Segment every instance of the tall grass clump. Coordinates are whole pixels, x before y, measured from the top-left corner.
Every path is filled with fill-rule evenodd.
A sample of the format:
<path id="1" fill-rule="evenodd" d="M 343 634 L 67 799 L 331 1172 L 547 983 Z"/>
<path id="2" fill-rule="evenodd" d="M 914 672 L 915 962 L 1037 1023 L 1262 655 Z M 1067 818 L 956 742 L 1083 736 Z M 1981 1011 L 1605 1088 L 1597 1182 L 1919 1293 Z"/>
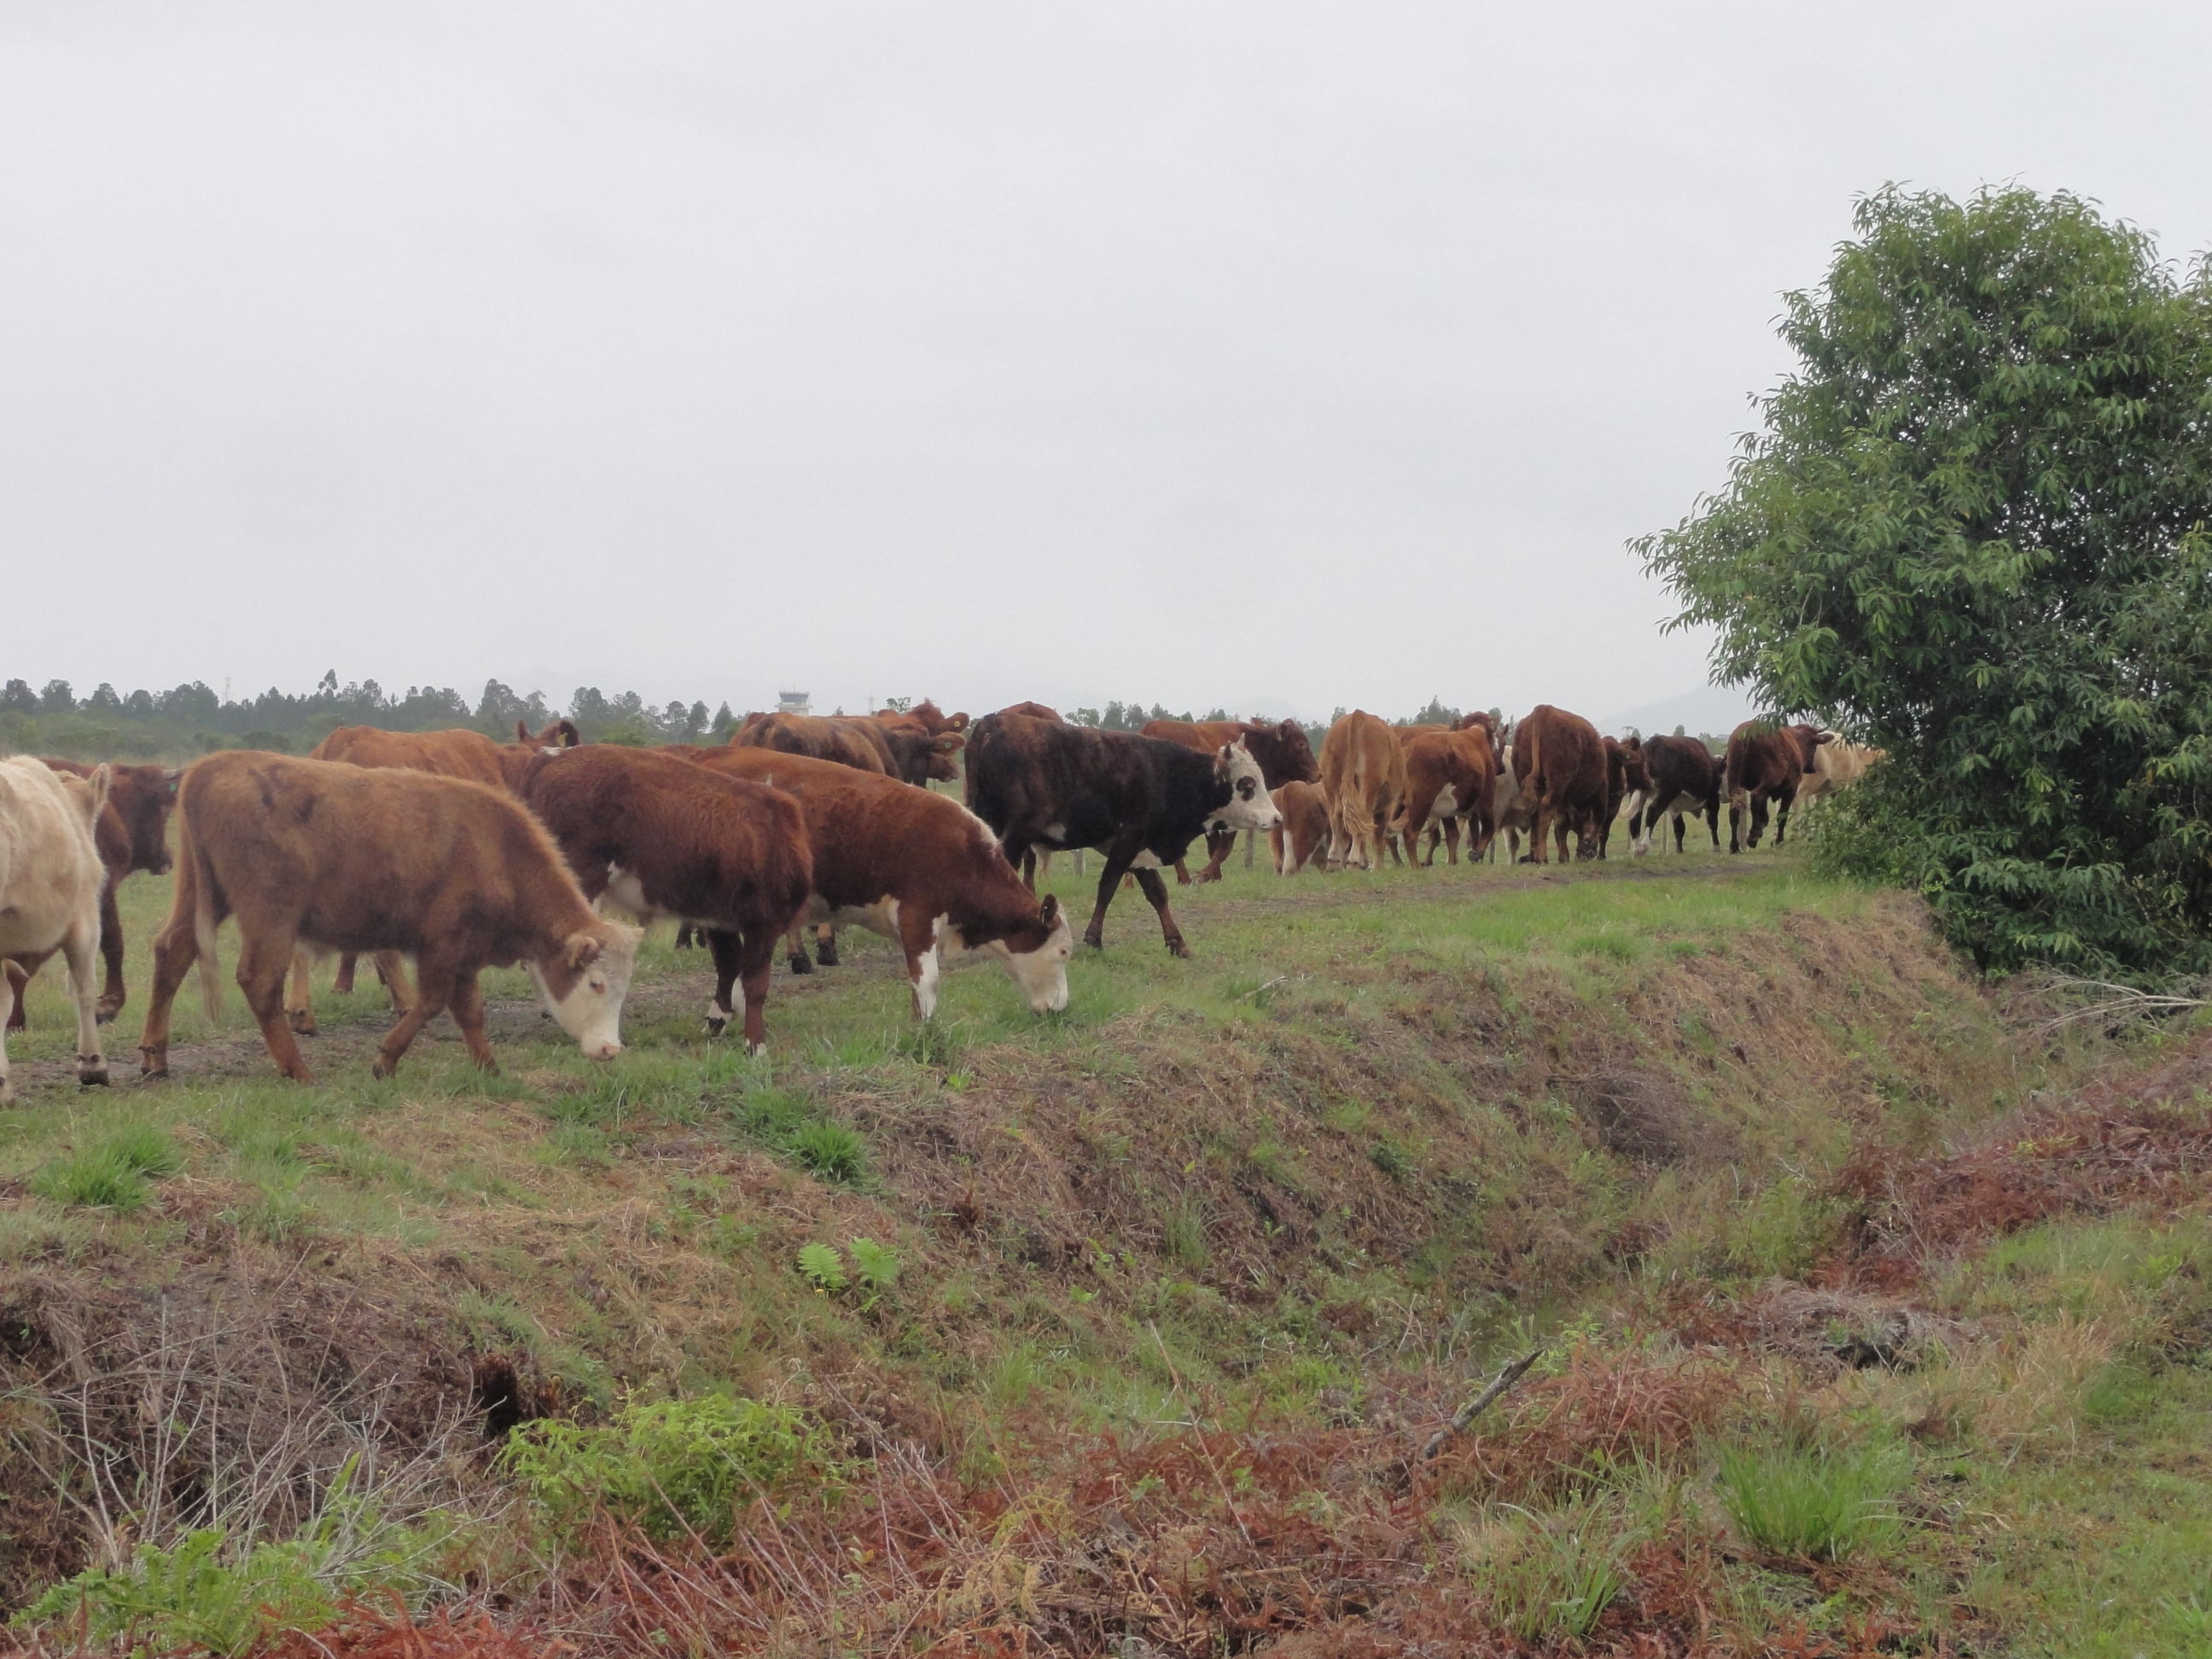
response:
<path id="1" fill-rule="evenodd" d="M 118 1130 L 98 1142 L 52 1160 L 33 1173 L 27 1183 L 33 1193 L 62 1205 L 126 1212 L 140 1207 L 150 1194 L 152 1183 L 178 1173 L 185 1165 L 181 1151 L 167 1132 L 143 1123 Z"/>
<path id="2" fill-rule="evenodd" d="M 1899 1528 L 1895 1500 L 1911 1474 L 1910 1450 L 1886 1441 L 1877 1441 L 1851 1450 L 1816 1444 L 1723 1449 L 1719 1455 L 1716 1487 L 1730 1519 L 1744 1541 L 1772 1556 L 1841 1564 L 1862 1550 L 1889 1540 Z"/>
<path id="3" fill-rule="evenodd" d="M 1536 1645 L 1587 1637 L 1627 1583 L 1626 1558 L 1642 1534 L 1620 1494 L 1578 1490 L 1549 1510 L 1505 1505 L 1462 1528 L 1462 1540 L 1468 1578 L 1488 1605 L 1492 1617 L 1522 1640 Z"/>

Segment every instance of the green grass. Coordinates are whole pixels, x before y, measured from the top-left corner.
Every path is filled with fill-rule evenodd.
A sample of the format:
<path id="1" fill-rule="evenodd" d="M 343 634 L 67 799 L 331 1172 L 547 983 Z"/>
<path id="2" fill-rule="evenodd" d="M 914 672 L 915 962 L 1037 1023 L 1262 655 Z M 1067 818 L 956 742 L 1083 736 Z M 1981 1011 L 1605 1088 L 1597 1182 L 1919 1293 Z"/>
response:
<path id="1" fill-rule="evenodd" d="M 1911 1474 L 1910 1451 L 1884 1441 L 1851 1449 L 1784 1443 L 1759 1446 L 1723 1446 L 1719 1450 L 1716 1489 L 1732 1523 L 1747 1544 L 1761 1552 L 1790 1559 L 1840 1564 L 1893 1538 L 1899 1523 L 1896 1499 Z"/>

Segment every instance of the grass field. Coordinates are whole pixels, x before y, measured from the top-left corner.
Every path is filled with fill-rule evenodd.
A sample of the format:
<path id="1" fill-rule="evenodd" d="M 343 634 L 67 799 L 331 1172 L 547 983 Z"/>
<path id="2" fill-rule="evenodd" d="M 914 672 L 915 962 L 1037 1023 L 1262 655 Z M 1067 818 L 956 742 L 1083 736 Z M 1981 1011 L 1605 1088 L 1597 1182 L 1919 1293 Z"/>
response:
<path id="1" fill-rule="evenodd" d="M 386 1083 L 368 1077 L 381 994 L 320 994 L 314 1086 L 276 1081 L 234 986 L 221 1030 L 180 999 L 169 1083 L 139 1086 L 133 1049 L 167 884 L 137 877 L 124 890 L 131 1000 L 109 1033 L 115 1088 L 79 1091 L 67 1003 L 50 969 L 11 1047 L 21 1104 L 0 1120 L 0 1353 L 10 1383 L 0 1582 L 19 1607 L 56 1578 L 214 1521 L 215 1579 L 150 1562 L 88 1601 L 176 1638 L 250 1647 L 273 1606 L 366 1651 L 381 1637 L 342 1596 L 394 1585 L 423 1620 L 441 1603 L 495 1608 L 495 1629 L 586 1645 L 989 1651 L 1458 1650 L 1462 1651 L 2212 1653 L 2212 1243 L 2201 1191 L 2212 1059 L 2190 1030 L 2051 1039 L 1958 970 L 1904 897 L 1810 880 L 1786 857 L 1689 855 L 1560 870 L 1444 869 L 1278 880 L 1262 869 L 1174 894 L 1195 959 L 1171 961 L 1139 894 L 1116 896 L 1103 956 L 1079 956 L 1066 1014 L 1036 1018 L 988 963 L 952 973 L 938 1021 L 921 1028 L 889 945 L 848 934 L 842 967 L 774 982 L 765 1062 L 701 1035 L 707 966 L 657 933 L 642 956 L 619 1060 L 586 1063 L 507 972 L 487 980 L 499 1077 L 475 1074 L 441 1020 Z M 1425 1460 L 1430 1435 L 1510 1356 L 1542 1347 L 1528 1378 Z M 1087 917 L 1091 892 L 1060 860 L 1058 888 Z"/>

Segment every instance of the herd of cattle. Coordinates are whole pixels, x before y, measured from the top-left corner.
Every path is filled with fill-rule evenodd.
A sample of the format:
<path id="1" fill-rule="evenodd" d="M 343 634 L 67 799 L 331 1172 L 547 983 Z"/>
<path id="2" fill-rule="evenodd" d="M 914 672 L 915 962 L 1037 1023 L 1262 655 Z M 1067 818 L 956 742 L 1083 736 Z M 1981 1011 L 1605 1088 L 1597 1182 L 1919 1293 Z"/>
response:
<path id="1" fill-rule="evenodd" d="M 708 1030 L 741 1016 L 749 1048 L 765 1047 L 765 1001 L 779 939 L 796 974 L 836 963 L 836 929 L 859 925 L 901 947 L 919 1016 L 933 1014 L 945 963 L 967 953 L 995 957 L 1036 1012 L 1064 1008 L 1074 933 L 1054 896 L 1036 897 L 1035 872 L 1054 851 L 1092 849 L 1104 859 L 1084 942 L 1098 947 L 1111 897 L 1131 878 L 1158 914 L 1169 951 L 1188 955 L 1160 871 L 1173 864 L 1182 882 L 1215 880 L 1241 831 L 1269 835 L 1277 871 L 1376 867 L 1384 857 L 1459 860 L 1530 838 L 1529 859 L 1602 856 L 1624 806 L 1636 854 L 1668 816 L 1682 852 L 1686 817 L 1704 817 L 1717 848 L 1720 802 L 1729 800 L 1731 851 L 1759 843 L 1772 806 L 1779 844 L 1793 804 L 1852 781 L 1877 757 L 1815 726 L 1746 723 L 1718 759 L 1698 738 L 1606 738 L 1581 717 L 1541 704 L 1504 735 L 1485 713 L 1449 726 L 1394 726 L 1360 710 L 1336 720 L 1316 755 L 1295 721 L 1153 721 L 1134 734 L 1071 725 L 1042 704 L 1022 703 L 975 720 L 924 704 L 869 716 L 751 715 L 726 746 L 586 746 L 568 720 L 503 744 L 469 730 L 415 734 L 341 727 L 305 759 L 257 751 L 218 751 L 185 768 L 0 760 L 0 1098 L 13 1099 L 4 1043 L 29 975 L 58 951 L 65 957 L 77 1006 L 80 1080 L 107 1080 L 99 1030 L 125 1001 L 116 884 L 131 872 L 167 872 L 171 812 L 177 823 L 173 906 L 156 939 L 141 1070 L 167 1075 L 172 1002 L 195 964 L 211 1018 L 220 1006 L 216 935 L 225 918 L 239 921 L 238 982 L 283 1074 L 311 1077 L 297 1037 L 316 1031 L 308 975 L 319 957 L 339 954 L 338 988 L 351 988 L 356 955 L 372 956 L 399 1012 L 374 1065 L 389 1076 L 426 1020 L 450 1012 L 475 1062 L 489 1069 L 479 971 L 523 963 L 561 1026 L 593 1058 L 613 1057 L 641 930 L 602 913 L 607 907 L 702 937 L 715 970 Z M 1194 878 L 1182 860 L 1202 836 L 1208 860 Z M 966 805 L 927 786 L 962 780 Z"/>

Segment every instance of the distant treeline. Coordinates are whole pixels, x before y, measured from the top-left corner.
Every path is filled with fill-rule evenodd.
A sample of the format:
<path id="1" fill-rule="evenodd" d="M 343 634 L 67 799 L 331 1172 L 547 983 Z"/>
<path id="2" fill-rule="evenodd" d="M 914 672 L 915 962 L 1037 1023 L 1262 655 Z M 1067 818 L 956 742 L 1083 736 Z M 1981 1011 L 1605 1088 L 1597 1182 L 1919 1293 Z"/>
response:
<path id="1" fill-rule="evenodd" d="M 0 752 L 41 753 L 82 758 L 181 759 L 228 747 L 305 754 L 339 726 L 364 725 L 407 732 L 469 726 L 503 740 L 512 738 L 518 720 L 535 732 L 564 714 L 576 723 L 586 741 L 634 744 L 726 741 L 743 718 L 725 700 L 711 714 L 703 700 L 651 707 L 634 690 L 609 696 L 596 687 L 577 687 L 563 708 L 555 708 L 539 690 L 523 695 L 494 678 L 472 704 L 454 689 L 410 685 L 404 693 L 388 693 L 373 678 L 341 686 L 332 671 L 308 694 L 287 694 L 273 688 L 249 699 L 227 700 L 199 680 L 160 692 L 136 690 L 125 695 L 104 681 L 82 699 L 69 682 L 54 679 L 38 690 L 19 678 L 0 686 Z M 1232 719 L 1218 707 L 1200 715 L 1162 705 L 1116 702 L 1063 711 L 1071 721 L 1106 730 L 1136 731 L 1150 720 Z M 1403 723 L 1454 725 L 1463 712 L 1434 699 Z M 1304 723 L 1316 750 L 1330 721 Z M 894 697 L 889 706 L 903 708 L 912 700 Z"/>

